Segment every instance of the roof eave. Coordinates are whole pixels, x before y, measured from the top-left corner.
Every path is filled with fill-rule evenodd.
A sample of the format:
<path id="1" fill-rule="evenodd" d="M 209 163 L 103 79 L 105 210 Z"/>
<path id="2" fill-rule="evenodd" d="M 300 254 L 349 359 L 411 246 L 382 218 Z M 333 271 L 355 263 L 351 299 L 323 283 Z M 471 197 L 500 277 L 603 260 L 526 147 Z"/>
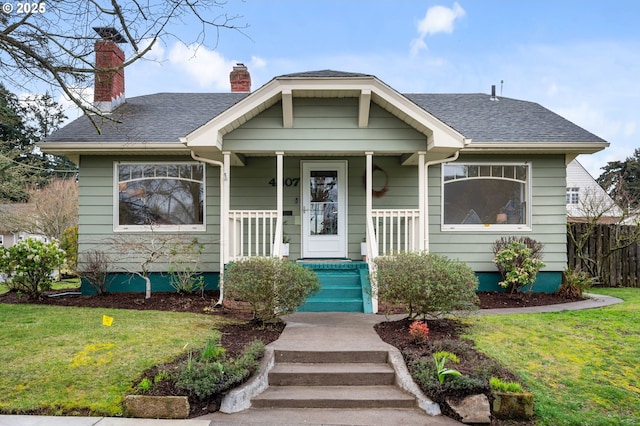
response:
<path id="1" fill-rule="evenodd" d="M 607 142 L 478 142 L 474 141 L 461 150 L 462 153 L 473 153 L 490 154 L 499 153 L 504 154 L 505 152 L 523 154 L 523 153 L 544 154 L 592 154 L 600 151 L 611 145 Z"/>
<path id="2" fill-rule="evenodd" d="M 125 153 L 128 155 L 153 154 L 164 155 L 189 155 L 190 150 L 182 143 L 178 142 L 92 142 L 46 142 L 36 145 L 44 152 L 49 154 L 69 156 L 82 155 L 94 155 L 121 154 Z"/>

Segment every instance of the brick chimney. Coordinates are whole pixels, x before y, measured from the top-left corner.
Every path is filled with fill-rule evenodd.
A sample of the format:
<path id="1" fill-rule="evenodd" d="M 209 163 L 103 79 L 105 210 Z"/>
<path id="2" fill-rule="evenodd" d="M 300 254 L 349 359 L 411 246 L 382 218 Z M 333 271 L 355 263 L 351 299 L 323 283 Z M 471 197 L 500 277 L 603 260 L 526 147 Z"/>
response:
<path id="1" fill-rule="evenodd" d="M 123 50 L 115 43 L 126 43 L 126 41 L 122 36 L 115 28 L 105 27 L 95 27 L 94 30 L 100 35 L 102 39 L 96 41 L 94 46 L 96 57 L 95 69 L 96 69 L 94 88 L 94 107 L 103 112 L 111 112 L 120 105 L 125 102 L 125 94 L 124 71 L 123 67 L 125 56 Z"/>
<path id="2" fill-rule="evenodd" d="M 230 74 L 231 92 L 251 92 L 251 79 L 250 74 L 246 66 L 241 63 L 239 63 L 234 66 L 232 71 Z"/>

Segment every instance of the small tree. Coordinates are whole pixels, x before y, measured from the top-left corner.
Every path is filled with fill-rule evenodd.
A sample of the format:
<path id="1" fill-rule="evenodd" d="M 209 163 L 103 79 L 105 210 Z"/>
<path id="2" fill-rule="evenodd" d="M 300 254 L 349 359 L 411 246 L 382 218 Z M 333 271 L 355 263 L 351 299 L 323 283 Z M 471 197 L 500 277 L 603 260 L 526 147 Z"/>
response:
<path id="1" fill-rule="evenodd" d="M 5 273 L 10 282 L 9 287 L 13 290 L 25 293 L 32 299 L 39 299 L 42 292 L 51 289 L 53 271 L 60 267 L 64 260 L 65 254 L 55 241 L 47 243 L 33 238 L 27 238 L 8 248 L 0 247 L 0 272 Z"/>
<path id="2" fill-rule="evenodd" d="M 458 311 L 466 311 L 476 309 L 478 300 L 475 292 L 478 286 L 478 280 L 473 270 L 461 262 L 449 259 L 445 256 L 424 252 L 404 252 L 393 256 L 378 257 L 374 261 L 377 267 L 375 275 L 378 285 L 378 296 L 381 301 L 403 305 L 411 317 L 441 316 Z"/>
<path id="3" fill-rule="evenodd" d="M 251 307 L 255 319 L 265 322 L 271 322 L 276 320 L 281 316 L 292 312 L 303 303 L 309 295 L 320 289 L 320 283 L 318 277 L 313 271 L 288 260 L 272 257 L 254 257 L 236 262 L 230 265 L 224 275 L 225 288 L 229 297 L 248 302 Z"/>

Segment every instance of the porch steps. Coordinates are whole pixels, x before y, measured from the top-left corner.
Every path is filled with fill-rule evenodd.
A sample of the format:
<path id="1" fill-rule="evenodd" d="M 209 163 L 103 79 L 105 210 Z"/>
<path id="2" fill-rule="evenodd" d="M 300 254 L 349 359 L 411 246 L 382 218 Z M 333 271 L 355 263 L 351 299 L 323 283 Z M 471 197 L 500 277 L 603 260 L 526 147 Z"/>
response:
<path id="1" fill-rule="evenodd" d="M 262 393 L 252 399 L 252 406 L 256 408 L 331 408 L 335 409 L 366 408 L 412 408 L 416 406 L 415 397 L 405 393 L 395 386 L 395 373 L 391 365 L 387 363 L 388 354 L 384 351 L 331 352 L 315 351 L 297 351 L 275 350 L 275 364 L 268 376 L 269 387 Z"/>
<path id="2" fill-rule="evenodd" d="M 370 304 L 370 296 L 366 289 L 368 288 L 368 269 L 366 263 L 360 262 L 324 262 L 302 261 L 303 266 L 314 270 L 320 279 L 321 290 L 310 296 L 304 305 L 298 308 L 298 312 L 372 312 L 367 308 Z"/>

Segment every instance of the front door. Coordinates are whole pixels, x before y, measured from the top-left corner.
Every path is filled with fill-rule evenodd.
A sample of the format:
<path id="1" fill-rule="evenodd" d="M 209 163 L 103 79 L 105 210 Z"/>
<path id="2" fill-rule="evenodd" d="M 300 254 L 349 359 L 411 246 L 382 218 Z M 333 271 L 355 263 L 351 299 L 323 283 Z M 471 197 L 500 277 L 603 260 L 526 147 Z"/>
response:
<path id="1" fill-rule="evenodd" d="M 309 161 L 302 163 L 302 257 L 307 258 L 347 258 L 347 165 L 347 161 Z"/>

